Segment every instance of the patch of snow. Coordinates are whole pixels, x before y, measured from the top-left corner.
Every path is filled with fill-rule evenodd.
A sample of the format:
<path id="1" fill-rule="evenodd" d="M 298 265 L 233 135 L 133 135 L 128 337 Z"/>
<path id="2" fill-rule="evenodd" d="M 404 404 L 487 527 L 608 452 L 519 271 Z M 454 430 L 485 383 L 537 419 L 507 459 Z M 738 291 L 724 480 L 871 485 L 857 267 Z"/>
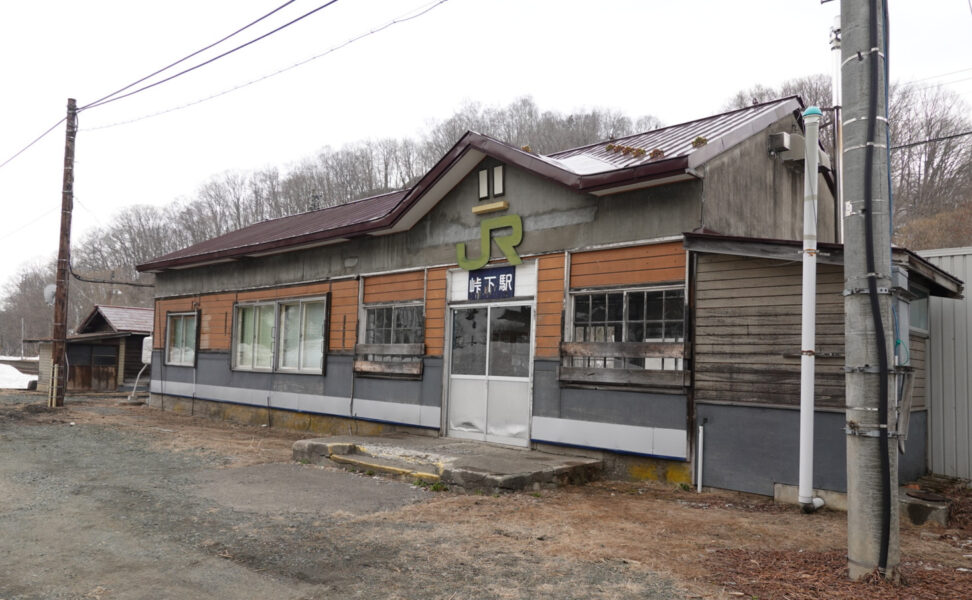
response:
<path id="1" fill-rule="evenodd" d="M 37 375 L 27 375 L 22 373 L 10 365 L 0 364 L 0 389 L 27 389 L 29 381 L 37 381 Z"/>
<path id="2" fill-rule="evenodd" d="M 0 360 L 13 360 L 34 361 L 38 361 L 40 357 L 34 356 L 21 357 L 19 356 L 0 356 Z"/>

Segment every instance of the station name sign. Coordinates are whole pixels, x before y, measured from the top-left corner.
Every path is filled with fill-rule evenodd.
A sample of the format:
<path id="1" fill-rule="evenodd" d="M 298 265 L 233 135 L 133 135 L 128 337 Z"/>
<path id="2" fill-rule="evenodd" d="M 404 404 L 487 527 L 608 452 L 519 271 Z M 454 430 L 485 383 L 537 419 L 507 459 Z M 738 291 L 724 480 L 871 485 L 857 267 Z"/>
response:
<path id="1" fill-rule="evenodd" d="M 515 280 L 516 266 L 505 266 L 493 268 L 469 271 L 468 278 L 468 300 L 485 300 L 511 298 L 515 296 Z"/>

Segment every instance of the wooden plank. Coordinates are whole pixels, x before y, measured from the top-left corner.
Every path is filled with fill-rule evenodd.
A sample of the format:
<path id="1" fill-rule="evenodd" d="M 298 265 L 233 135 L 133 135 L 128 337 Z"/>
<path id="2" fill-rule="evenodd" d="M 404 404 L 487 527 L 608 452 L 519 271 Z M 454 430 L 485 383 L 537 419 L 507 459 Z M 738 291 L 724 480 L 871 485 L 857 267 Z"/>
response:
<path id="1" fill-rule="evenodd" d="M 685 347 L 683 342 L 565 342 L 560 345 L 561 354 L 566 357 L 594 357 L 617 358 L 685 358 Z"/>
<path id="2" fill-rule="evenodd" d="M 680 388 L 689 385 L 689 371 L 671 371 L 636 369 L 616 369 L 577 367 L 559 367 L 559 381 L 586 384 L 597 384 L 631 386 L 676 387 Z"/>
<path id="3" fill-rule="evenodd" d="M 363 360 L 354 360 L 354 371 L 357 373 L 373 375 L 380 375 L 409 376 L 420 377 L 423 371 L 423 360 L 403 362 L 369 361 Z"/>
<path id="4" fill-rule="evenodd" d="M 605 286 L 619 286 L 670 283 L 674 285 L 684 282 L 685 268 L 674 267 L 673 268 L 646 270 L 635 270 L 627 272 L 594 274 L 583 276 L 571 276 L 570 283 L 571 288 L 581 288 Z"/>
<path id="5" fill-rule="evenodd" d="M 424 354 L 425 348 L 424 343 L 412 343 L 406 344 L 357 344 L 355 347 L 355 353 L 360 355 L 367 354 L 413 356 L 420 356 Z"/>
<path id="6" fill-rule="evenodd" d="M 579 252 L 571 253 L 571 265 L 607 260 L 612 260 L 676 255 L 681 257 L 684 265 L 685 253 L 681 241 L 652 244 Z"/>

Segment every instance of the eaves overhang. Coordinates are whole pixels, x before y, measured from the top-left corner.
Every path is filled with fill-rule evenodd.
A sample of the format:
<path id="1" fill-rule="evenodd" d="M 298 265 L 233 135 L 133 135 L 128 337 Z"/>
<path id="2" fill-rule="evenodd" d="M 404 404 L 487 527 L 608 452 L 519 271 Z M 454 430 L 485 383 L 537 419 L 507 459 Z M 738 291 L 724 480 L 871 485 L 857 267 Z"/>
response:
<path id="1" fill-rule="evenodd" d="M 730 236 L 714 233 L 687 232 L 683 234 L 685 250 L 696 252 L 764 258 L 779 260 L 797 261 L 802 259 L 802 241 Z M 917 278 L 934 296 L 958 299 L 963 297 L 964 286 L 962 281 L 911 251 L 901 247 L 892 247 L 892 263 L 906 269 L 911 277 Z M 817 262 L 841 266 L 844 264 L 844 245 L 833 243 L 818 243 Z"/>

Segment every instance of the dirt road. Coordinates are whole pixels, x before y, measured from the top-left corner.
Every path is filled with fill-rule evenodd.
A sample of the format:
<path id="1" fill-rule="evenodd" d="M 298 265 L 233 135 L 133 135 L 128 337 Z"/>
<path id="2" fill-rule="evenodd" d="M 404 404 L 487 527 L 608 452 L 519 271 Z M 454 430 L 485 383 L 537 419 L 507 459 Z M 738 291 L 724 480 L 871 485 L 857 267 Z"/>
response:
<path id="1" fill-rule="evenodd" d="M 402 482 L 291 462 L 290 446 L 301 434 L 172 415 L 141 406 L 119 406 L 116 399 L 69 399 L 67 409 L 47 410 L 40 395 L 0 394 L 0 599 L 259 598 L 678 598 L 781 597 L 772 591 L 795 585 L 786 598 L 842 597 L 933 598 L 972 588 L 967 531 L 906 530 L 902 535 L 905 560 L 923 562 L 909 571 L 909 587 L 849 588 L 840 576 L 845 516 L 827 510 L 812 517 L 747 495 L 697 494 L 660 485 L 616 483 L 492 497 L 431 491 Z"/>

